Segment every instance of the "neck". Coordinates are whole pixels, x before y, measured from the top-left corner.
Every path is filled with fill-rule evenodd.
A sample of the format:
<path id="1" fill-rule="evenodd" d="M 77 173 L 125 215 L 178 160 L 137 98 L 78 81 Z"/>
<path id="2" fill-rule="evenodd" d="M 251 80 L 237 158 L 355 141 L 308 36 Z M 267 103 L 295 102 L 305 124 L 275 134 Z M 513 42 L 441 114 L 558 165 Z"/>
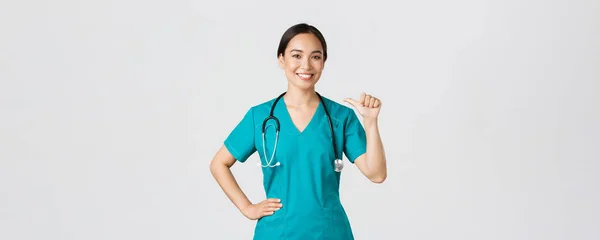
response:
<path id="1" fill-rule="evenodd" d="M 290 105 L 298 107 L 310 106 L 312 103 L 317 102 L 319 101 L 318 97 L 314 88 L 306 89 L 307 90 L 297 88 L 292 86 L 288 86 L 288 88 L 287 92 L 284 96 L 284 99 L 287 105 Z"/>

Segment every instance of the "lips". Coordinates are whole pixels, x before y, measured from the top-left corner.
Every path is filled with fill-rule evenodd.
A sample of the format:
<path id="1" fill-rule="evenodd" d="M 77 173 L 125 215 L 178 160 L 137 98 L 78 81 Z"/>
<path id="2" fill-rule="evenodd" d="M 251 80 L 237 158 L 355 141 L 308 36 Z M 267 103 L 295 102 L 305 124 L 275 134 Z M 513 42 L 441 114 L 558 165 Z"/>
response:
<path id="1" fill-rule="evenodd" d="M 296 73 L 296 74 L 300 79 L 304 81 L 308 81 L 312 79 L 314 75 L 315 74 L 300 73 Z"/>

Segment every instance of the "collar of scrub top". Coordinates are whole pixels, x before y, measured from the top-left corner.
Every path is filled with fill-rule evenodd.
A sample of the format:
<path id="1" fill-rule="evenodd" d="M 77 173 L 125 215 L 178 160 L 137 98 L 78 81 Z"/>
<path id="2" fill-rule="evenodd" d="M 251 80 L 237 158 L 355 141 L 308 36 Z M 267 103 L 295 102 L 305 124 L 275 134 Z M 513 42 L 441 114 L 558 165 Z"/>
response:
<path id="1" fill-rule="evenodd" d="M 267 164 L 263 166 L 259 159 L 258 165 L 262 167 L 273 167 L 281 165 L 279 161 L 273 165 L 272 163 L 278 143 L 279 134 L 280 128 L 280 123 L 277 117 L 274 116 L 274 110 L 278 102 L 287 92 L 284 92 L 278 96 L 274 102 L 271 108 L 270 113 L 268 117 L 264 119 L 262 126 L 262 135 L 263 155 L 265 160 Z M 334 152 L 335 157 L 334 164 L 334 170 L 339 173 L 343 167 L 343 162 L 338 155 L 333 125 L 331 118 L 324 101 L 322 96 L 317 92 L 316 93 L 318 97 L 327 117 L 328 122 L 332 139 L 332 145 Z M 265 139 L 265 135 L 266 123 L 270 120 L 275 120 L 276 124 L 275 123 L 276 132 L 275 143 L 272 154 L 270 159 L 266 157 Z"/>

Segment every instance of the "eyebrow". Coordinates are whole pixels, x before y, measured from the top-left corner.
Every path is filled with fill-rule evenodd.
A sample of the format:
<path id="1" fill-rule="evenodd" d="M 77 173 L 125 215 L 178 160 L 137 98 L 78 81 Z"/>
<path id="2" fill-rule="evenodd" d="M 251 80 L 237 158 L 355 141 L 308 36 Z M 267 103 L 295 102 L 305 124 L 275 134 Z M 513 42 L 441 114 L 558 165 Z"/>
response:
<path id="1" fill-rule="evenodd" d="M 293 51 L 302 52 L 304 51 L 297 49 L 293 49 L 291 50 L 289 51 L 291 52 L 295 52 Z M 322 51 L 320 50 L 315 50 L 311 53 L 318 53 L 322 54 Z"/>

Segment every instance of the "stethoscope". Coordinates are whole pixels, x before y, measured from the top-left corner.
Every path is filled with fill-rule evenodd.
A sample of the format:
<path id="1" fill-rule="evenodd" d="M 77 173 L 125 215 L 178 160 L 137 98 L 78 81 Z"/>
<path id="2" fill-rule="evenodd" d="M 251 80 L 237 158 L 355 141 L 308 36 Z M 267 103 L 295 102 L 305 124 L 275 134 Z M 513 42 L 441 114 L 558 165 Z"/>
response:
<path id="1" fill-rule="evenodd" d="M 276 149 L 278 144 L 280 125 L 278 118 L 273 115 L 275 107 L 277 103 L 286 93 L 286 91 L 280 95 L 276 99 L 273 104 L 270 111 L 270 115 L 263 121 L 262 128 L 262 135 L 263 155 L 265 160 L 267 164 L 263 166 L 261 162 L 257 163 L 262 167 L 274 167 L 282 165 L 278 160 L 275 164 L 271 164 L 275 155 Z M 338 156 L 333 126 L 331 119 L 322 97 L 319 93 L 316 93 L 319 98 L 328 120 L 330 130 L 332 138 L 332 143 L 335 156 L 334 165 L 334 170 L 337 172 L 341 172 L 343 168 L 343 161 Z M 265 135 L 266 125 L 269 120 L 274 120 L 276 124 L 275 125 L 276 134 L 275 139 L 275 144 L 270 158 L 267 158 L 266 150 L 265 145 Z"/>

